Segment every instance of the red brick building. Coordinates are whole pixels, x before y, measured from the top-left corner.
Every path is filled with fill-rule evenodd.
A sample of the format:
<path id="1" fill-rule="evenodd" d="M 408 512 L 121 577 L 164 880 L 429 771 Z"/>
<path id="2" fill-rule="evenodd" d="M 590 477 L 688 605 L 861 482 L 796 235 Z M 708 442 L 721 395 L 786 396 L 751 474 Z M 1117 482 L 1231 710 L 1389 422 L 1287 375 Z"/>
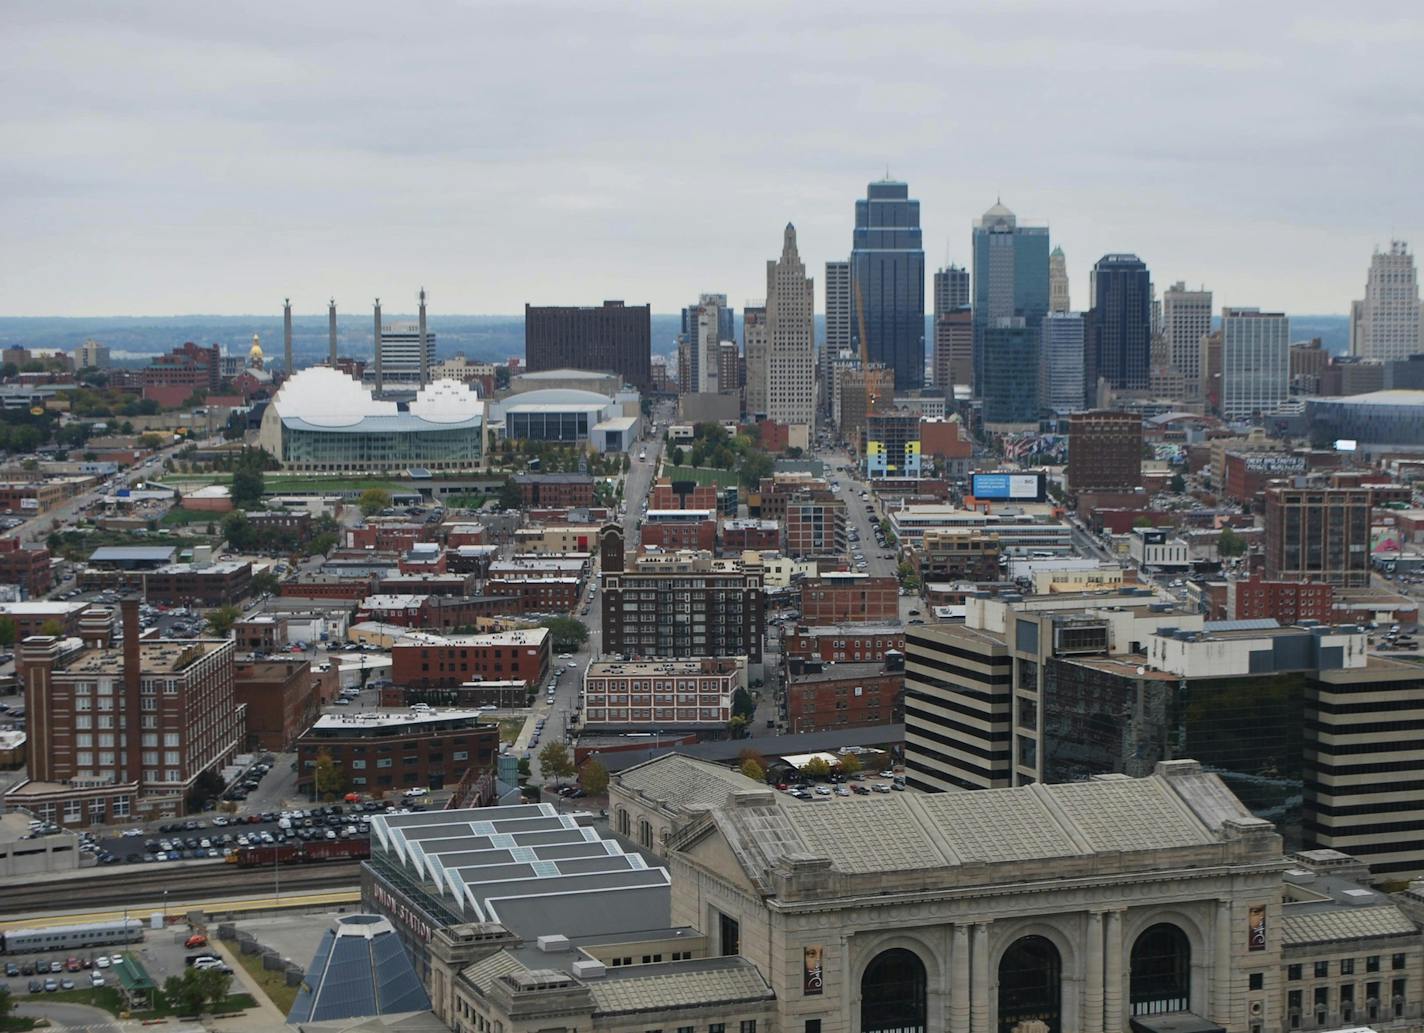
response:
<path id="1" fill-rule="evenodd" d="M 583 581 L 575 577 L 548 576 L 550 577 L 486 578 L 485 589 L 488 594 L 514 600 L 513 613 L 568 613 L 578 605 Z"/>
<path id="2" fill-rule="evenodd" d="M 882 663 L 845 663 L 825 664 L 815 661 L 794 660 L 790 664 L 785 688 L 788 732 L 796 734 L 893 723 L 903 719 L 904 674 L 902 658 L 898 670 L 890 670 Z"/>
<path id="3" fill-rule="evenodd" d="M 312 673 L 310 662 L 304 659 L 266 660 L 240 660 L 235 663 L 233 687 L 237 702 L 247 707 L 246 750 L 293 751 L 297 738 L 319 717 L 318 680 Z"/>
<path id="4" fill-rule="evenodd" d="M 356 622 L 374 621 L 414 628 L 422 628 L 428 625 L 430 597 L 425 595 L 393 595 L 375 594 L 367 597 L 357 606 Z"/>
<path id="5" fill-rule="evenodd" d="M 405 640 L 396 642 L 391 649 L 393 684 L 410 688 L 453 687 L 472 680 L 523 680 L 539 685 L 547 675 L 551 661 L 552 635 L 546 628 L 534 628 L 525 630 L 476 635 L 457 636 L 438 640 Z"/>
<path id="6" fill-rule="evenodd" d="M 1211 620 L 1274 619 L 1285 626 L 1307 620 L 1330 624 L 1334 619 L 1334 587 L 1324 582 L 1267 580 L 1257 575 L 1248 579 L 1213 583 L 1210 587 L 1216 590 L 1209 593 Z"/>
<path id="7" fill-rule="evenodd" d="M 855 624 L 811 626 L 801 625 L 783 635 L 782 650 L 784 657 L 831 662 L 883 662 L 886 654 L 892 651 L 904 652 L 904 628 L 897 623 L 883 625 Z"/>
<path id="8" fill-rule="evenodd" d="M 840 559 L 845 557 L 849 546 L 847 506 L 843 500 L 829 496 L 823 497 L 808 494 L 795 496 L 787 501 L 783 514 L 787 555 L 799 559 Z"/>
<path id="9" fill-rule="evenodd" d="M 403 553 L 408 551 L 418 542 L 430 541 L 433 534 L 431 525 L 402 522 L 377 522 L 364 524 L 347 530 L 345 543 L 348 548 Z"/>
<path id="10" fill-rule="evenodd" d="M 592 505 L 594 498 L 594 479 L 591 475 L 575 473 L 552 473 L 548 474 L 527 474 L 515 476 L 514 480 L 520 491 L 522 505 L 526 507 L 548 506 L 553 507 L 574 507 Z"/>
<path id="11" fill-rule="evenodd" d="M 281 583 L 278 594 L 285 597 L 360 601 L 372 593 L 374 578 L 368 576 L 348 578 L 330 575 L 306 574 Z"/>
<path id="12" fill-rule="evenodd" d="M 389 792 L 418 787 L 438 789 L 456 785 L 470 769 L 487 770 L 493 768 L 499 747 L 499 726 L 480 722 L 478 713 L 462 711 L 432 711 L 428 715 L 364 713 L 325 715 L 297 739 L 298 789 L 312 794 L 319 757 L 328 756 L 343 775 L 342 790 L 369 793 Z"/>
<path id="13" fill-rule="evenodd" d="M 642 546 L 652 546 L 664 549 L 694 549 L 712 552 L 716 546 L 716 522 L 712 511 L 650 510 L 641 528 L 640 539 Z"/>
<path id="14" fill-rule="evenodd" d="M 689 481 L 672 482 L 665 478 L 657 481 L 652 487 L 649 498 L 649 509 L 666 510 L 678 509 L 687 510 L 709 510 L 716 511 L 718 503 L 716 486 Z"/>
<path id="15" fill-rule="evenodd" d="M 204 607 L 214 607 L 232 604 L 246 597 L 251 591 L 252 569 L 250 562 L 223 561 L 204 564 L 192 563 L 179 563 L 166 565 L 144 575 L 144 595 L 149 602 L 173 605 L 196 605 Z"/>
<path id="16" fill-rule="evenodd" d="M 856 622 L 898 622 L 899 581 L 894 577 L 880 577 L 848 572 L 831 572 L 803 581 L 800 586 L 801 621 L 807 625 L 838 624 Z"/>
<path id="17" fill-rule="evenodd" d="M 435 596 L 466 596 L 474 594 L 477 580 L 474 574 L 445 573 L 401 573 L 379 578 L 377 582 L 377 592 L 383 594 L 415 594 Z"/>
<path id="18" fill-rule="evenodd" d="M 222 358 L 219 346 L 202 347 L 192 342 L 187 342 L 167 354 L 155 357 L 149 366 L 140 371 L 142 383 L 145 387 L 152 385 L 171 385 L 180 386 L 216 393 L 220 387 L 222 368 Z"/>
<path id="19" fill-rule="evenodd" d="M 1279 452 L 1233 452 L 1224 454 L 1224 482 L 1221 493 L 1239 504 L 1258 501 L 1271 482 L 1304 475 L 1308 469 L 1304 456 Z"/>
<path id="20" fill-rule="evenodd" d="M 52 583 L 52 559 L 48 550 L 42 546 L 31 548 L 25 548 L 17 538 L 0 539 L 0 583 L 17 585 L 27 597 L 36 599 L 43 596 L 49 589 Z"/>
<path id="21" fill-rule="evenodd" d="M 475 626 L 479 620 L 506 616 L 516 612 L 517 599 L 505 596 L 480 595 L 464 597 L 433 597 L 428 600 L 426 609 L 427 627 L 438 630 L 448 630 Z"/>
<path id="22" fill-rule="evenodd" d="M 722 521 L 720 549 L 724 553 L 734 555 L 747 550 L 764 551 L 780 551 L 782 547 L 782 527 L 777 521 L 739 518 Z"/>
<path id="23" fill-rule="evenodd" d="M 463 545 L 487 545 L 487 531 L 483 524 L 475 523 L 461 523 L 450 526 L 446 535 L 445 543 L 448 548 L 452 548 Z"/>

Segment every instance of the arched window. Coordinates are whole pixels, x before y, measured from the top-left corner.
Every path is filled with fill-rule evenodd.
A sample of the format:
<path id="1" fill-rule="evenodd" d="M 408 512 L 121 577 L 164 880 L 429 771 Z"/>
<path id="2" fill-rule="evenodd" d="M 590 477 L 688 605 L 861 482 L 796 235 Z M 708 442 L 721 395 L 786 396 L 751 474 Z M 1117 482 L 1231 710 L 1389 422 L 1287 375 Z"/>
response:
<path id="1" fill-rule="evenodd" d="M 652 827 L 646 819 L 640 819 L 639 828 L 639 839 L 640 845 L 647 849 L 651 849 L 653 844 Z"/>
<path id="2" fill-rule="evenodd" d="M 618 830 L 620 834 L 626 837 L 630 835 L 630 817 L 626 809 L 620 808 L 618 812 Z"/>
<path id="3" fill-rule="evenodd" d="M 1160 922 L 1143 931 L 1133 944 L 1130 962 L 1130 1002 L 1132 1015 L 1152 1015 L 1188 1011 L 1190 1006 L 1191 947 L 1187 936 L 1178 926 Z"/>
<path id="4" fill-rule="evenodd" d="M 1053 943 L 1042 936 L 1030 935 L 1016 940 L 1004 954 L 999 965 L 998 1026 L 1000 1033 L 1011 1033 L 1020 1022 L 1035 1020 L 1046 1023 L 1050 1033 L 1061 1033 L 1061 956 Z"/>
<path id="5" fill-rule="evenodd" d="M 927 1020 L 927 983 L 925 966 L 917 955 L 910 950 L 895 948 L 881 953 L 871 961 L 861 980 L 861 1033 L 924 1033 Z"/>

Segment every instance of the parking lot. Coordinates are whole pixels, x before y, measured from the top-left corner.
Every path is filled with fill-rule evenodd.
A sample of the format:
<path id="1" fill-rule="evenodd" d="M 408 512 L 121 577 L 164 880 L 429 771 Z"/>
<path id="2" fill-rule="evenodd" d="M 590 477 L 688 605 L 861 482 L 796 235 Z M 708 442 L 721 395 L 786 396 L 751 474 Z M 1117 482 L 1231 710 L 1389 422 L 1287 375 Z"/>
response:
<path id="1" fill-rule="evenodd" d="M 118 944 L 86 950 L 54 951 L 5 955 L 5 985 L 15 997 L 35 993 L 41 995 L 55 991 L 117 985 L 117 980 L 112 971 L 112 961 L 128 953 L 141 962 L 151 978 L 160 985 L 170 976 L 181 974 L 187 967 L 187 955 L 205 953 L 205 948 L 188 949 L 184 945 L 192 932 L 184 922 L 159 929 L 145 928 L 143 941 L 135 944 Z M 147 923 L 150 916 L 137 914 L 129 917 L 141 918 Z M 49 989 L 46 980 L 54 980 L 54 989 Z"/>

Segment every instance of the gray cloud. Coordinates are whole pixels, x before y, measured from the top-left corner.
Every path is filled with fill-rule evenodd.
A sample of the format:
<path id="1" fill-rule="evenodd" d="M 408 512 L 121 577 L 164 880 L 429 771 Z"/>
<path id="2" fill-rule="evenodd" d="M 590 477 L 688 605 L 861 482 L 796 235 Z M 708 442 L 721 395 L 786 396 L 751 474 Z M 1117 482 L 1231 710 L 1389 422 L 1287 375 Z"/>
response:
<path id="1" fill-rule="evenodd" d="M 1342 14 L 1337 4 L 1009 0 L 997 3 L 431 3 L 59 4 L 21 0 L 7 4 L 7 61 L 0 69 L 0 220 L 0 311 L 12 315 L 272 311 L 284 295 L 313 312 L 333 293 L 348 310 L 427 286 L 443 311 L 515 312 L 528 302 L 592 302 L 618 296 L 669 312 L 705 289 L 758 298 L 785 220 L 796 221 L 803 253 L 814 266 L 848 252 L 853 200 L 888 167 L 921 199 L 929 261 L 968 260 L 969 223 L 999 195 L 1026 220 L 1047 222 L 1068 255 L 1076 303 L 1085 302 L 1089 264 L 1105 251 L 1137 250 L 1161 286 L 1180 278 L 1214 287 L 1219 302 L 1341 313 L 1360 292 L 1371 248 L 1424 224 L 1417 174 L 1424 144 L 1423 20 L 1409 3 L 1370 4 Z"/>

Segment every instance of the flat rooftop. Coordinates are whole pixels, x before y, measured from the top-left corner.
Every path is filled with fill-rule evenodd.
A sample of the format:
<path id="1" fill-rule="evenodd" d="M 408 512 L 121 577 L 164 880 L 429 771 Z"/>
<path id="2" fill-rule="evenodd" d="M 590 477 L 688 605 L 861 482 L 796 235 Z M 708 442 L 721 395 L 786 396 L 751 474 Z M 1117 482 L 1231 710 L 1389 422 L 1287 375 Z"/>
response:
<path id="1" fill-rule="evenodd" d="M 430 633 L 419 635 L 410 635 L 407 628 L 408 637 L 413 641 L 396 643 L 400 645 L 431 645 L 460 647 L 483 646 L 541 646 L 552 633 L 546 627 L 465 635 L 441 636 Z"/>
<path id="2" fill-rule="evenodd" d="M 231 640 L 160 640 L 140 641 L 140 669 L 144 676 L 175 674 L 181 673 L 203 658 L 231 644 Z M 81 653 L 62 670 L 67 674 L 119 676 L 123 674 L 124 661 L 122 648 L 89 649 Z"/>
<path id="3" fill-rule="evenodd" d="M 732 674 L 739 668 L 734 659 L 743 659 L 740 669 L 745 669 L 745 658 L 688 658 L 639 661 L 593 660 L 588 666 L 588 675 L 593 677 L 635 675 L 705 675 Z"/>
<path id="4" fill-rule="evenodd" d="M 402 727 L 421 728 L 441 723 L 465 720 L 475 722 L 479 720 L 480 712 L 472 710 L 439 709 L 426 712 L 410 711 L 371 711 L 322 715 L 311 727 L 316 731 L 341 731 L 367 728 Z"/>

